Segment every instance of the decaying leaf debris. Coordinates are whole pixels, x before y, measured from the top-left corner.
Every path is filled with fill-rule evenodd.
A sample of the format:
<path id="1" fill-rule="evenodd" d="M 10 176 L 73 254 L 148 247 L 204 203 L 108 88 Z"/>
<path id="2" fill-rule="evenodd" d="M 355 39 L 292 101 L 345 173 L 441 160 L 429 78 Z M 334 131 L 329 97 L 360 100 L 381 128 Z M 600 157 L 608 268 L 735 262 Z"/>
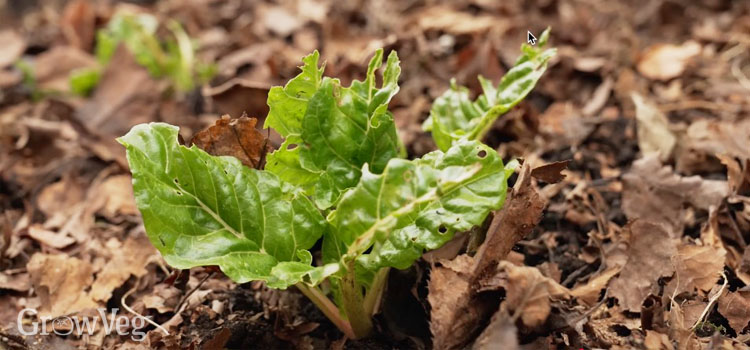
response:
<path id="1" fill-rule="evenodd" d="M 556 349 L 750 349 L 750 57 L 747 34 L 750 23 L 750 2 L 725 0 L 600 2 L 592 1 L 351 1 L 141 1 L 124 3 L 93 0 L 39 1 L 5 0 L 0 12 L 0 348 L 17 349 L 400 349 Z M 547 25 L 552 28 L 548 46 L 558 48 L 556 57 L 545 57 L 546 71 L 526 98 L 477 133 L 503 160 L 524 159 L 524 165 L 511 177 L 505 205 L 482 224 L 459 234 L 437 251 L 401 270 L 392 268 L 374 319 L 374 336 L 363 340 L 349 340 L 293 287 L 281 292 L 256 282 L 236 285 L 213 266 L 181 271 L 170 268 L 148 240 L 134 198 L 125 152 L 114 140 L 138 123 L 163 122 L 179 126 L 179 143 L 239 159 L 246 167 L 264 169 L 273 150 L 301 151 L 305 142 L 285 142 L 289 135 L 260 130 L 270 117 L 267 96 L 298 74 L 299 58 L 318 49 L 325 76 L 340 78 L 342 87 L 366 75 L 366 60 L 376 48 L 398 52 L 401 63 L 400 92 L 387 104 L 407 159 L 416 159 L 450 142 L 437 142 L 422 127 L 439 97 L 448 112 L 452 97 L 471 102 L 495 86 L 514 64 L 529 30 L 539 38 Z M 153 320 L 143 341 L 98 330 L 88 336 L 23 335 L 18 332 L 18 313 L 27 307 L 40 312 L 21 321 L 28 328 L 41 317 L 92 316 L 99 307 L 129 317 L 142 314 Z M 158 42 L 179 49 L 173 18 L 184 31 L 182 54 L 161 50 L 180 61 L 151 62 L 125 45 L 112 46 L 108 63 L 99 60 L 99 33 L 121 11 L 154 15 Z M 154 67 L 178 67 L 191 61 L 213 63 L 208 84 L 181 92 L 177 72 L 153 72 Z M 76 95 L 69 78 L 92 70 L 100 73 L 88 95 Z M 321 260 L 321 247 L 310 242 L 313 260 Z M 305 99 L 304 91 L 289 91 L 294 98 Z M 289 176 L 305 183 L 304 172 Z"/>

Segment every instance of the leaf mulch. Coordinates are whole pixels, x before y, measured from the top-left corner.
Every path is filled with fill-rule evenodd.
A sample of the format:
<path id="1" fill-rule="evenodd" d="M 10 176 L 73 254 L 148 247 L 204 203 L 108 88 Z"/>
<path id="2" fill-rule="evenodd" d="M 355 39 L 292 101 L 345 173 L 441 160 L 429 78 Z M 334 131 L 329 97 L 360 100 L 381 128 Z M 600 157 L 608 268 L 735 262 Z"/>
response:
<path id="1" fill-rule="evenodd" d="M 457 348 L 502 349 L 741 349 L 750 342 L 750 2 L 729 0 L 604 2 L 576 0 L 500 1 L 216 1 L 5 1 L 0 9 L 0 328 L 0 349 L 393 349 Z M 496 82 L 513 63 L 528 30 L 537 33 L 551 25 L 553 45 L 560 51 L 529 98 L 497 121 L 486 141 L 506 159 L 521 158 L 523 162 L 505 206 L 483 226 L 426 255 L 408 270 L 391 272 L 381 311 L 375 318 L 377 334 L 368 340 L 348 341 L 296 290 L 273 291 L 258 283 L 236 285 L 211 267 L 178 272 L 165 265 L 146 238 L 133 198 L 124 150 L 113 140 L 139 122 L 162 121 L 181 126 L 181 138 L 223 154 L 229 149 L 248 166 L 262 167 L 265 149 L 279 147 L 279 135 L 256 130 L 253 118 L 221 119 L 223 115 L 256 117 L 261 125 L 268 110 L 265 101 L 268 89 L 294 76 L 300 57 L 319 48 L 329 75 L 351 80 L 375 48 L 396 49 L 402 59 L 401 91 L 390 105 L 411 158 L 433 150 L 436 145 L 420 128 L 434 98 L 447 89 L 451 78 L 479 93 L 478 73 Z M 90 98 L 70 97 L 67 77 L 72 71 L 96 65 L 93 51 L 96 31 L 122 6 L 181 22 L 198 47 L 198 58 L 217 65 L 217 76 L 208 85 L 180 95 L 152 76 L 120 47 Z M 20 309 L 35 308 L 41 316 L 81 315 L 101 307 L 147 315 L 166 332 L 150 325 L 144 342 L 98 332 L 90 336 L 20 336 L 16 323 Z M 31 64 L 33 90 L 15 63 L 20 59 Z"/>

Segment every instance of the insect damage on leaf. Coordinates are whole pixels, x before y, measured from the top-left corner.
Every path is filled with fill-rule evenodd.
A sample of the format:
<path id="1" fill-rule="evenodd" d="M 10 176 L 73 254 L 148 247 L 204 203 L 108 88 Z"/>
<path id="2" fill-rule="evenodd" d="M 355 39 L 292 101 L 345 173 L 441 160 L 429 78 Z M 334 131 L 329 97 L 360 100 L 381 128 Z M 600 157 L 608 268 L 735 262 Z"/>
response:
<path id="1" fill-rule="evenodd" d="M 555 49 L 543 49 L 548 42 L 550 29 L 548 27 L 539 38 L 538 46 L 522 45 L 522 54 L 496 87 L 489 81 L 479 75 L 479 79 L 483 92 L 475 101 L 471 101 L 469 90 L 465 87 L 456 85 L 455 80 L 451 81 L 451 88 L 435 100 L 432 106 L 429 118 L 423 124 L 423 129 L 432 133 L 433 138 L 439 149 L 446 150 L 458 139 L 481 140 L 498 117 L 507 112 L 526 97 L 546 70 L 548 62 L 556 53 Z"/>
<path id="2" fill-rule="evenodd" d="M 191 142 L 208 153 L 215 156 L 232 156 L 238 159 L 246 166 L 253 168 L 261 168 L 266 153 L 270 147 L 266 137 L 259 131 L 255 127 L 257 123 L 257 119 L 244 116 L 236 119 L 231 119 L 228 115 L 224 115 L 211 126 L 199 132 L 193 138 Z"/>
<path id="3" fill-rule="evenodd" d="M 324 271 L 311 267 L 312 258 L 307 250 L 318 240 L 325 228 L 324 219 L 307 197 L 284 186 L 274 174 L 245 167 L 235 157 L 215 157 L 194 146 L 189 148 L 179 145 L 177 140 L 178 128 L 162 123 L 140 124 L 119 140 L 126 148 L 133 179 L 134 192 L 149 238 L 170 265 L 182 269 L 198 266 L 217 265 L 231 278 L 240 283 L 255 280 L 264 280 L 272 287 L 283 288 L 307 278 L 313 279 Z"/>
<path id="4" fill-rule="evenodd" d="M 398 91 L 399 61 L 394 51 L 386 59 L 379 88 L 376 83 L 376 73 L 383 64 L 382 48 L 370 60 L 365 79 L 343 87 L 338 79 L 323 76 L 317 51 L 303 59 L 302 72 L 285 86 L 271 88 L 268 99 L 270 110 L 265 126 L 275 128 L 286 139 L 280 148 L 267 156 L 266 168 L 261 170 L 266 141 L 251 118 L 223 119 L 196 135 L 190 148 L 177 144 L 177 127 L 161 123 L 140 124 L 118 140 L 125 146 L 133 177 L 134 194 L 150 239 L 170 265 L 179 268 L 216 264 L 237 283 L 263 279 L 271 288 L 285 288 L 295 283 L 348 337 L 363 337 L 372 330 L 371 316 L 386 281 L 388 268 L 407 268 L 426 250 L 439 248 L 456 234 L 482 224 L 491 211 L 502 207 L 512 167 L 505 167 L 497 152 L 476 139 L 460 138 L 418 159 L 406 160 L 388 104 Z M 322 236 L 321 263 L 314 264 L 310 250 Z M 316 285 L 326 280 L 338 305 L 334 305 Z M 500 91 L 488 100 L 514 105 Z"/>

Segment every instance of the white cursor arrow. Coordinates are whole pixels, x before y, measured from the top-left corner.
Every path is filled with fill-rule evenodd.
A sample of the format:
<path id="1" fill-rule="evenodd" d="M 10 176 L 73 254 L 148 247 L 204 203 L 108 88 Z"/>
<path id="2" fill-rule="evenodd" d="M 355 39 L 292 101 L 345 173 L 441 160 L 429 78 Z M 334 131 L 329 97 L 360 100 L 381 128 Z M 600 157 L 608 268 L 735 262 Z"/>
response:
<path id="1" fill-rule="evenodd" d="M 529 31 L 527 31 L 527 42 L 531 45 L 535 45 L 537 40 L 537 38 Z"/>

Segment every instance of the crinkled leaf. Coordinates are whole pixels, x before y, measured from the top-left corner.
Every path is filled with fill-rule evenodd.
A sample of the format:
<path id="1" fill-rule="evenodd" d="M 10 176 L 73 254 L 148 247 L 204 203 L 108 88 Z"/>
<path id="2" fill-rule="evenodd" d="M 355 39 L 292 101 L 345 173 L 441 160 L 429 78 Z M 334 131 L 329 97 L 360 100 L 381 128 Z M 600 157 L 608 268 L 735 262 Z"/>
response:
<path id="1" fill-rule="evenodd" d="M 285 97 L 284 103 L 269 94 L 269 105 L 273 114 L 274 109 L 289 111 L 283 116 L 285 132 L 287 139 L 280 149 L 269 156 L 267 169 L 277 174 L 285 180 L 307 188 L 320 209 L 327 209 L 335 204 L 343 191 L 355 185 L 361 174 L 360 168 L 367 163 L 373 172 L 379 173 L 390 159 L 402 155 L 403 148 L 398 137 L 392 115 L 387 109 L 388 103 L 398 91 L 399 61 L 395 51 L 389 55 L 383 74 L 383 86 L 377 89 L 375 72 L 382 65 L 383 53 L 382 48 L 371 58 L 365 81 L 354 81 L 350 87 L 343 87 L 337 79 L 323 78 L 317 91 L 307 100 Z M 317 58 L 314 62 L 307 62 L 300 77 L 307 76 L 317 62 Z M 283 123 L 276 121 L 267 125 L 275 126 Z M 304 110 L 304 114 L 300 119 L 299 112 Z"/>
<path id="2" fill-rule="evenodd" d="M 344 260 L 357 258 L 364 270 L 374 271 L 381 267 L 406 268 L 426 250 L 438 248 L 453 237 L 454 233 L 467 230 L 482 223 L 490 211 L 498 209 L 504 201 L 509 173 L 504 167 L 501 159 L 495 151 L 477 141 L 457 141 L 447 152 L 436 151 L 416 160 L 392 159 L 380 175 L 372 173 L 365 166 L 360 182 L 344 194 L 336 210 L 329 215 L 328 219 L 334 227 L 332 238 L 326 237 L 329 249 L 323 253 L 330 255 L 342 251 Z M 371 247 L 371 251 L 363 255 Z"/>
<path id="3" fill-rule="evenodd" d="M 194 146 L 189 148 L 179 145 L 177 140 L 178 128 L 164 123 L 139 124 L 119 140 L 125 146 L 133 177 L 134 194 L 150 240 L 170 265 L 182 269 L 198 266 L 217 265 L 231 278 L 240 283 L 255 280 L 265 280 L 270 287 L 283 288 L 306 279 L 312 283 L 318 282 L 337 267 L 327 266 L 316 268 L 310 266 L 312 258 L 307 250 L 319 239 L 326 227 L 324 219 L 308 198 L 270 173 L 249 168 L 233 157 L 215 157 Z"/>
<path id="4" fill-rule="evenodd" d="M 429 118 L 424 122 L 423 127 L 425 131 L 430 131 L 439 149 L 446 150 L 457 140 L 464 138 L 470 140 L 481 140 L 498 117 L 508 111 L 528 95 L 547 68 L 547 62 L 555 55 L 556 49 L 543 49 L 549 38 L 549 28 L 541 35 L 537 46 L 523 45 L 521 56 L 503 78 L 496 89 L 489 80 L 479 77 L 483 92 L 475 101 L 471 101 L 468 89 L 457 85 L 452 80 L 451 88 L 435 100 L 432 106 Z"/>

